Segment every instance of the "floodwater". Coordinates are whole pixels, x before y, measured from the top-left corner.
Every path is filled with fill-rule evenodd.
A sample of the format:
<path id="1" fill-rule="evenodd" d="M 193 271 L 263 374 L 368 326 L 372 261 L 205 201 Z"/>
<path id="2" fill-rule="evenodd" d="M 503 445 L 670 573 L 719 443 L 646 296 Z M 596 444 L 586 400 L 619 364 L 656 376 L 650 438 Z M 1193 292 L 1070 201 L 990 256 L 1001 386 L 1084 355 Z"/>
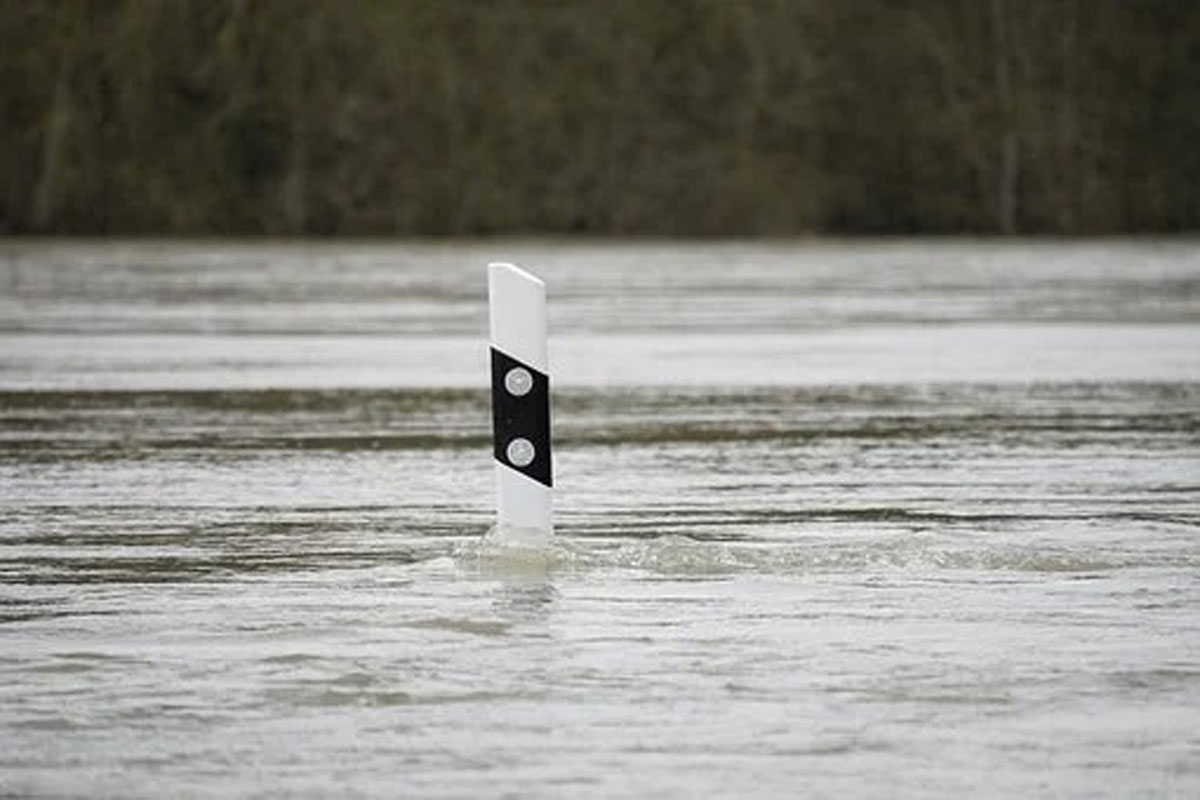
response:
<path id="1" fill-rule="evenodd" d="M 0 243 L 0 795 L 105 797 L 354 796 L 402 797 L 1193 796 L 1200 794 L 1200 242 L 567 243 L 501 240 L 462 244 Z M 550 294 L 557 537 L 553 548 L 529 553 L 483 538 L 492 522 L 485 291 L 488 260 L 514 260 L 546 278 Z"/>

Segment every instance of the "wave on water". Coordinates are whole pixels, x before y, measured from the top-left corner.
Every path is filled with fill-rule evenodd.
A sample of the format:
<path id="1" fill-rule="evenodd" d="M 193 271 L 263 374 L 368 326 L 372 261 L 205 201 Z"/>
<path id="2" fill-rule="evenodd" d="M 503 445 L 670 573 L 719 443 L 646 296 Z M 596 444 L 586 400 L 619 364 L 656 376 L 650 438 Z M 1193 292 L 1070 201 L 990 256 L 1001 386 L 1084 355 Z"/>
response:
<path id="1" fill-rule="evenodd" d="M 922 535 L 892 537 L 876 540 L 838 541 L 827 539 L 797 545 L 762 542 L 714 542 L 675 533 L 626 541 L 558 536 L 541 531 L 502 530 L 495 527 L 479 540 L 457 548 L 455 559 L 493 573 L 543 577 L 558 570 L 618 568 L 676 577 L 708 577 L 737 574 L 793 575 L 849 573 L 854 574 L 902 572 L 934 574 L 949 571 L 1094 574 L 1135 567 L 1198 565 L 1194 554 L 1073 547 L 1063 543 L 1035 545 L 1012 542 L 953 542 Z"/>

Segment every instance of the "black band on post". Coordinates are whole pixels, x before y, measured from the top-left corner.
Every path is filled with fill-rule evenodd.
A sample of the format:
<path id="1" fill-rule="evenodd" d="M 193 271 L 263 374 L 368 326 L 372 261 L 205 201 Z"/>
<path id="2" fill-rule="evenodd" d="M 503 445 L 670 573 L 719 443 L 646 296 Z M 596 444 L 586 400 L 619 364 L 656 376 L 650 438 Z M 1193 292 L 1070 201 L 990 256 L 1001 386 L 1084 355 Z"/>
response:
<path id="1" fill-rule="evenodd" d="M 551 443 L 549 405 L 549 376 L 493 347 L 491 351 L 491 373 L 494 459 L 548 487 L 552 487 Z"/>

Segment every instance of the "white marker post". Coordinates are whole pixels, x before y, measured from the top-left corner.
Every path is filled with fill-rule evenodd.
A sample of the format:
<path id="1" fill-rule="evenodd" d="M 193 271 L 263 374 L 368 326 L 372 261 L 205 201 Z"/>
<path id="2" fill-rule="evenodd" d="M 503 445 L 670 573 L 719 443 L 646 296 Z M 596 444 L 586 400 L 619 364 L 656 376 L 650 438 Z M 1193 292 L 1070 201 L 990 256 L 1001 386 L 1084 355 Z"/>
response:
<path id="1" fill-rule="evenodd" d="M 552 532 L 552 474 L 545 285 L 540 279 L 509 263 L 490 263 L 488 268 L 494 456 L 497 492 L 498 534 L 502 537 L 548 539 Z"/>

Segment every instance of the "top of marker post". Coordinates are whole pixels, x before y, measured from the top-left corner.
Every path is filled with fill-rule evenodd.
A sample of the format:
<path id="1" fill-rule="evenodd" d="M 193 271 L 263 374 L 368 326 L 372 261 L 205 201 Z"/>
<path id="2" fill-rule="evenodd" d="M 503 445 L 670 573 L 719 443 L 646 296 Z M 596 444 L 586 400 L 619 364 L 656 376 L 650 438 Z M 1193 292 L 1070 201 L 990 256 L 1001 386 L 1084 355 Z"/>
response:
<path id="1" fill-rule="evenodd" d="M 504 353 L 544 373 L 548 373 L 546 303 L 544 281 L 511 263 L 495 262 L 488 265 L 490 336 L 492 345 Z"/>

